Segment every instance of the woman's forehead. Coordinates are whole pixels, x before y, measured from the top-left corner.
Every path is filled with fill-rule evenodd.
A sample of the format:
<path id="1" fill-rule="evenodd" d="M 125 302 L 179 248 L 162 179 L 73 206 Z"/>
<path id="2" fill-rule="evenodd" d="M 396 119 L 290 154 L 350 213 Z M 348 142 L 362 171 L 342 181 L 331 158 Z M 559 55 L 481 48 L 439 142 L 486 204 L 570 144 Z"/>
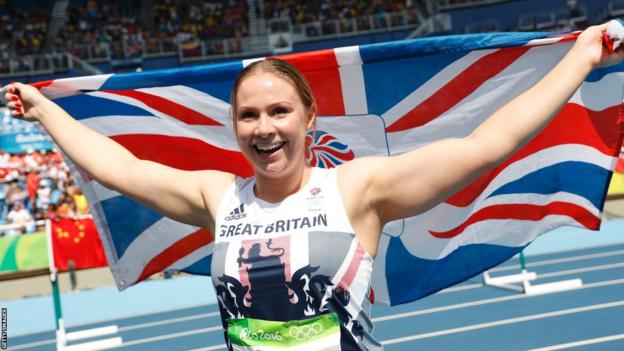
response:
<path id="1" fill-rule="evenodd" d="M 292 101 L 300 101 L 300 98 L 293 83 L 287 79 L 269 72 L 260 72 L 247 76 L 241 83 L 237 92 L 237 99 L 240 106 L 245 101 L 249 101 L 273 99 Z"/>

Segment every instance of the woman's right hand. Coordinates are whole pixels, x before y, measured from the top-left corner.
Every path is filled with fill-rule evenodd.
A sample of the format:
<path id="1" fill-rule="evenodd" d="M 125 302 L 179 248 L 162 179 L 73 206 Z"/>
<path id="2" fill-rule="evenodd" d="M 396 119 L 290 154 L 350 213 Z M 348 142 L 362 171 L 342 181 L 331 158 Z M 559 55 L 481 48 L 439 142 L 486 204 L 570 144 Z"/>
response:
<path id="1" fill-rule="evenodd" d="M 30 85 L 19 83 L 12 83 L 6 88 L 5 98 L 7 102 L 7 107 L 10 109 L 12 117 L 29 121 L 38 121 L 41 114 L 37 112 L 37 107 L 48 100 L 38 89 Z"/>

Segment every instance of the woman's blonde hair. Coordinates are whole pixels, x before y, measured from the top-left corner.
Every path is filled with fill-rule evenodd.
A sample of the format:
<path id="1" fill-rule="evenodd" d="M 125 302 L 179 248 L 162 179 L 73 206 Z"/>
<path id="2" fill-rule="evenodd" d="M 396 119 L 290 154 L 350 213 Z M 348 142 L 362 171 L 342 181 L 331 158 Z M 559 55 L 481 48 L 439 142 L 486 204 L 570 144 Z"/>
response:
<path id="1" fill-rule="evenodd" d="M 236 96 L 239 88 L 243 80 L 254 73 L 265 72 L 271 73 L 290 82 L 297 92 L 305 108 L 310 112 L 315 111 L 316 106 L 316 102 L 309 85 L 300 71 L 293 65 L 281 59 L 270 58 L 268 59 L 254 62 L 246 67 L 240 72 L 235 81 L 230 100 L 232 112 L 232 117 L 235 121 L 238 106 Z"/>

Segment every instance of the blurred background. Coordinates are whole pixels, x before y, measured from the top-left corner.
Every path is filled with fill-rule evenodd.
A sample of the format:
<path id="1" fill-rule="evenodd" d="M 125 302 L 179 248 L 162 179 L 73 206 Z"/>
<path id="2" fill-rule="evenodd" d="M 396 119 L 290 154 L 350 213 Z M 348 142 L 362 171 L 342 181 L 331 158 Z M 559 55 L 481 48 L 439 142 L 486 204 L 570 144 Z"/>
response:
<path id="1" fill-rule="evenodd" d="M 508 31 L 572 31 L 624 15 L 624 0 L 330 0 L 207 0 L 104 0 L 0 0 L 0 84 L 4 85 L 11 81 L 32 82 L 87 75 L 144 71 L 346 46 L 441 35 Z M 91 224 L 88 201 L 73 180 L 68 167 L 50 139 L 33 124 L 12 120 L 5 108 L 0 108 L 0 306 L 38 303 L 37 297 L 49 298 L 51 294 L 48 268 L 48 251 L 44 232 L 46 219 L 55 221 L 66 238 L 76 244 L 85 243 L 95 229 Z M 96 268 L 101 262 L 72 262 L 61 276 L 61 292 L 84 291 L 112 287 L 113 281 L 107 268 Z M 54 327 L 50 311 L 40 311 L 43 319 L 51 319 L 40 325 L 25 323 L 24 327 L 13 324 L 13 335 L 24 337 L 23 346 L 14 349 L 53 349 L 52 336 L 33 336 L 35 332 L 52 331 Z M 624 161 L 620 159 L 609 191 L 605 217 L 616 220 L 624 215 Z M 186 300 L 159 307 L 185 307 L 210 303 L 210 281 L 201 279 L 206 291 L 190 292 L 194 284 L 175 288 L 186 294 Z M 152 312 L 158 308 L 139 310 L 130 296 L 126 300 L 110 293 L 127 311 L 137 314 Z M 71 326 L 94 322 L 83 318 L 88 312 L 81 308 Z M 624 243 L 620 232 L 612 234 L 612 242 Z M 147 306 L 150 300 L 137 291 L 138 298 Z M 152 286 L 147 294 L 154 295 L 158 288 Z M 170 278 L 169 273 L 151 279 Z M 13 310 L 12 316 L 16 321 L 18 312 Z M 67 218 L 73 221 L 68 224 L 62 221 Z"/>

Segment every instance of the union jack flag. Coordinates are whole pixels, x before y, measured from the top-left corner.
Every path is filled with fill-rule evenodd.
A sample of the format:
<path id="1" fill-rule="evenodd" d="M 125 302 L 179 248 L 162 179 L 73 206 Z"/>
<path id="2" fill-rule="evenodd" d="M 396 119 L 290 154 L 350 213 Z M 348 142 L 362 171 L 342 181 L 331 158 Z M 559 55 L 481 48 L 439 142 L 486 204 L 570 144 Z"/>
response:
<path id="1" fill-rule="evenodd" d="M 426 213 L 388 224 L 383 230 L 373 278 L 374 295 L 378 302 L 397 304 L 415 300 L 475 275 L 512 257 L 540 234 L 561 225 L 573 225 L 597 230 L 609 180 L 623 139 L 621 116 L 623 69 L 620 65 L 593 72 L 545 130 L 507 161 Z M 308 161 L 322 167 L 332 167 L 355 157 L 398 154 L 444 138 L 467 136 L 476 126 L 511 99 L 537 82 L 558 62 L 573 44 L 578 34 L 552 35 L 541 33 L 498 33 L 431 38 L 343 48 L 280 56 L 298 67 L 309 81 L 318 103 L 318 132 L 309 138 Z M 229 99 L 235 76 L 251 59 L 217 64 L 138 73 L 105 75 L 40 82 L 39 88 L 81 122 L 111 137 L 139 157 L 186 170 L 216 169 L 250 177 L 253 171 L 239 152 L 231 127 Z M 209 275 L 213 240 L 206 230 L 175 222 L 153 211 L 79 173 L 79 182 L 90 200 L 116 283 L 121 290 L 165 269 Z"/>

